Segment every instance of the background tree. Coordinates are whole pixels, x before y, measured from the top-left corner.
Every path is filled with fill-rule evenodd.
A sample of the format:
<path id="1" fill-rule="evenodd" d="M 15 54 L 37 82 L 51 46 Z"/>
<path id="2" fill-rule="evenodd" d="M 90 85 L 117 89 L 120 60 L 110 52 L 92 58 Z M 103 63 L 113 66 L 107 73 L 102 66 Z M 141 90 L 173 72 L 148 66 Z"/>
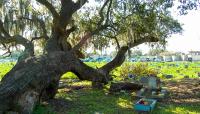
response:
<path id="1" fill-rule="evenodd" d="M 152 1 L 130 0 L 96 0 L 97 4 L 84 7 L 83 6 L 88 0 L 62 0 L 58 1 L 48 0 L 1 0 L 0 5 L 0 42 L 2 46 L 10 52 L 10 47 L 20 45 L 24 47 L 24 51 L 11 71 L 6 74 L 0 83 L 0 110 L 4 112 L 12 110 L 25 114 L 31 113 L 33 108 L 38 101 L 43 100 L 47 100 L 54 97 L 56 93 L 60 78 L 63 74 L 70 71 L 74 73 L 82 80 L 89 80 L 93 82 L 93 87 L 100 88 L 113 78 L 108 73 L 123 63 L 125 59 L 125 53 L 133 47 L 146 42 L 159 42 L 164 44 L 166 39 L 170 34 L 179 32 L 182 30 L 180 24 L 170 16 L 170 12 L 168 10 L 171 6 L 171 2 L 162 0 Z M 93 44 L 97 49 L 107 46 L 111 42 L 118 47 L 118 51 L 115 57 L 112 61 L 97 69 L 91 68 L 79 60 L 79 53 L 84 44 Z M 38 41 L 42 44 L 41 46 L 44 50 L 42 55 L 38 56 L 35 55 L 34 47 Z"/>
<path id="2" fill-rule="evenodd" d="M 142 56 L 143 55 L 142 50 L 138 49 L 137 49 L 133 50 L 131 57 L 132 56 L 137 56 L 135 57 L 139 56 Z"/>
<path id="3" fill-rule="evenodd" d="M 197 10 L 200 6 L 200 1 L 198 0 L 184 0 L 174 1 L 172 0 L 173 3 L 177 3 L 177 7 L 178 5 L 177 9 L 179 9 L 180 14 L 183 15 L 187 14 L 189 10 Z"/>
<path id="4" fill-rule="evenodd" d="M 157 47 L 155 48 L 151 48 L 148 53 L 148 55 L 152 56 L 156 56 L 161 54 L 162 53 L 166 51 L 166 50 L 162 48 Z"/>

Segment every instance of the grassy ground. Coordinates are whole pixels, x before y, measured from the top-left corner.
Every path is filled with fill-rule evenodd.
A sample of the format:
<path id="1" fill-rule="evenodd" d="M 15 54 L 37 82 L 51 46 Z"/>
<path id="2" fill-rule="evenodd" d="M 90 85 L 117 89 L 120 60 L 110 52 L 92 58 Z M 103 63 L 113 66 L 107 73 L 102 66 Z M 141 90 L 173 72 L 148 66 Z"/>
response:
<path id="1" fill-rule="evenodd" d="M 0 63 L 0 81 L 4 75 L 9 71 L 11 70 L 11 68 L 16 64 L 13 62 L 10 62 L 6 63 Z"/>
<path id="2" fill-rule="evenodd" d="M 56 99 L 52 100 L 47 103 L 42 103 L 36 107 L 33 114 L 132 114 L 136 113 L 133 108 L 133 106 L 136 101 L 133 96 L 134 92 L 128 92 L 122 91 L 118 93 L 112 94 L 108 94 L 108 86 L 105 87 L 104 90 L 97 90 L 91 89 L 91 82 L 83 81 L 79 82 L 73 81 L 69 81 L 69 79 L 78 78 L 72 73 L 65 73 L 62 78 L 63 80 L 67 80 L 68 88 L 60 89 L 58 94 L 56 95 Z M 151 114 L 200 114 L 200 81 L 199 82 L 197 74 L 200 70 L 200 62 L 191 63 L 189 62 L 174 62 L 164 63 L 148 63 L 148 67 L 159 70 L 158 76 L 163 80 L 168 88 L 171 92 L 170 98 L 163 102 L 158 103 L 155 109 Z M 14 63 L 0 63 L 0 80 L 4 74 L 8 72 L 14 65 Z M 123 67 L 119 67 L 112 72 L 115 76 L 115 80 L 121 80 L 120 71 Z M 99 67 L 106 63 L 86 63 L 93 67 Z M 189 82 L 184 82 L 180 81 L 186 76 L 190 77 L 195 79 Z M 166 74 L 172 74 L 174 78 L 167 79 L 163 76 Z M 197 79 L 197 83 L 191 87 L 189 86 Z M 185 94 L 189 94 L 186 99 Z M 186 88 L 189 92 L 185 92 Z M 132 62 L 127 64 L 133 64 Z M 188 85 L 188 86 L 183 86 L 181 85 Z M 178 100 L 180 102 L 175 102 Z"/>
<path id="3" fill-rule="evenodd" d="M 68 88 L 60 89 L 58 94 L 56 95 L 56 99 L 52 100 L 47 104 L 39 105 L 41 106 L 36 107 L 34 114 L 48 114 L 49 111 L 53 114 L 136 114 L 136 113 L 133 108 L 133 104 L 137 101 L 136 100 L 133 96 L 133 92 L 128 92 L 122 91 L 118 93 L 112 94 L 108 94 L 107 87 L 103 90 L 97 90 L 91 89 L 91 83 L 89 82 L 83 81 L 85 82 L 74 82 L 70 84 L 70 88 Z M 165 101 L 163 102 L 158 103 L 155 109 L 151 114 L 200 114 L 200 102 L 191 103 L 191 102 L 184 103 L 178 104 L 180 103 L 168 102 Z"/>
<path id="4" fill-rule="evenodd" d="M 188 76 L 190 78 L 198 78 L 198 72 L 200 72 L 200 62 L 150 62 L 146 63 L 148 68 L 153 69 L 158 71 L 158 75 L 161 79 L 165 80 L 166 78 L 165 79 L 164 75 L 173 75 L 173 78 L 169 79 L 170 80 L 178 80 L 184 78 L 186 76 Z M 139 61 L 138 63 L 132 62 L 125 62 L 122 66 L 117 68 L 112 71 L 112 73 L 115 77 L 113 78 L 117 80 L 123 80 L 121 79 L 125 77 L 120 77 L 124 74 L 126 77 L 131 70 L 130 67 L 127 67 L 128 64 L 129 66 L 137 64 L 136 68 L 137 67 L 141 67 L 141 63 Z M 106 63 L 93 62 L 89 62 L 85 64 L 95 68 L 98 68 L 105 64 Z M 73 73 L 69 72 L 65 74 L 64 74 L 62 78 L 67 78 L 65 79 L 72 78 L 76 78 L 76 77 Z M 123 69 L 128 69 L 123 72 L 121 70 Z M 146 75 L 145 73 L 144 75 Z"/>

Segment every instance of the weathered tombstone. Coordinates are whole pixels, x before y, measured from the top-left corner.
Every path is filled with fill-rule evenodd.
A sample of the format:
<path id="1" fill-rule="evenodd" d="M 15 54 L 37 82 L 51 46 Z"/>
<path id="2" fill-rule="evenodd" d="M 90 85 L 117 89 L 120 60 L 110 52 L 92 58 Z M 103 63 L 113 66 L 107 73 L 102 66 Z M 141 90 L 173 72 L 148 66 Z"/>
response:
<path id="1" fill-rule="evenodd" d="M 164 76 L 166 77 L 165 78 L 169 79 L 174 77 L 172 76 L 174 75 L 169 74 Z"/>
<path id="2" fill-rule="evenodd" d="M 200 72 L 198 72 L 198 77 L 200 77 Z"/>
<path id="3" fill-rule="evenodd" d="M 189 78 L 189 76 L 187 75 L 185 76 L 183 77 L 185 78 Z"/>
<path id="4" fill-rule="evenodd" d="M 185 67 L 186 68 L 188 68 L 190 66 L 186 64 Z"/>
<path id="5" fill-rule="evenodd" d="M 144 84 L 142 85 L 147 85 L 148 83 L 148 77 L 146 75 L 145 77 L 141 77 L 140 79 L 140 83 Z"/>
<path id="6" fill-rule="evenodd" d="M 150 60 L 150 58 L 146 58 L 146 61 L 149 62 Z"/>
<path id="7" fill-rule="evenodd" d="M 156 89 L 157 87 L 157 78 L 152 76 L 151 75 L 148 79 L 148 87 L 151 89 Z"/>
<path id="8" fill-rule="evenodd" d="M 188 57 L 188 61 L 191 62 L 193 61 L 192 57 Z"/>
<path id="9" fill-rule="evenodd" d="M 160 88 L 160 79 L 158 77 L 154 76 L 149 76 L 148 81 L 148 88 L 152 89 L 156 89 L 156 90 Z"/>
<path id="10" fill-rule="evenodd" d="M 128 74 L 128 78 L 131 79 L 135 80 L 136 76 L 137 75 L 132 74 Z"/>

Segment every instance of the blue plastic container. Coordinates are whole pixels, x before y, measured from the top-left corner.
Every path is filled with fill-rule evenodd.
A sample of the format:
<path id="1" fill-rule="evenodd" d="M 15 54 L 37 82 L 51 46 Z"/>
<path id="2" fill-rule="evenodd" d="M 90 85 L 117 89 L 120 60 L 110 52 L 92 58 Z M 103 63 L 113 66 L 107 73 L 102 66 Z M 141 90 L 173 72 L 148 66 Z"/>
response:
<path id="1" fill-rule="evenodd" d="M 134 107 L 135 110 L 138 111 L 144 111 L 149 112 L 153 110 L 157 101 L 158 100 L 150 99 L 141 99 L 138 101 L 137 101 Z M 140 101 L 142 100 L 146 100 L 144 101 L 148 102 L 148 105 L 140 104 Z"/>

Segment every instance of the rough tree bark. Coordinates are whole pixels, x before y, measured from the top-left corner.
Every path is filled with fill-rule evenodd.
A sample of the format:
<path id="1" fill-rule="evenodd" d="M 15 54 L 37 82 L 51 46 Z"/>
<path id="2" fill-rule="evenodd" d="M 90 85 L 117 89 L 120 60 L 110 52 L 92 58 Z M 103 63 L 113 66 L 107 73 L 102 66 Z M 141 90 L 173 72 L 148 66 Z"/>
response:
<path id="1" fill-rule="evenodd" d="M 57 91 L 59 80 L 61 76 L 65 73 L 69 71 L 73 72 L 77 75 L 79 79 L 84 80 L 88 80 L 93 82 L 93 86 L 97 88 L 101 88 L 105 84 L 112 79 L 109 74 L 110 71 L 119 66 L 123 63 L 125 59 L 125 55 L 129 47 L 125 46 L 120 48 L 115 58 L 110 62 L 98 69 L 91 68 L 78 59 L 76 55 L 73 50 L 67 51 L 56 51 L 37 57 L 35 56 L 29 57 L 18 62 L 10 72 L 5 75 L 0 84 L 0 111 L 6 111 L 10 110 L 19 112 L 22 114 L 28 114 L 32 112 L 34 106 L 40 99 L 47 100 L 54 97 Z"/>
<path id="2" fill-rule="evenodd" d="M 34 57 L 28 58 L 23 61 L 18 62 L 10 72 L 5 75 L 0 84 L 0 110 L 2 111 L 13 110 L 19 112 L 23 114 L 31 113 L 32 110 L 36 102 L 37 103 L 38 102 L 40 97 L 47 98 L 45 99 L 52 98 L 53 98 L 56 93 L 60 76 L 66 72 L 71 71 L 76 73 L 81 80 L 89 80 L 101 83 L 107 83 L 107 78 L 100 72 L 88 66 L 83 63 L 71 53 L 69 52 L 57 52 L 49 54 L 40 56 L 41 57 Z"/>
<path id="3" fill-rule="evenodd" d="M 96 34 L 107 27 L 107 25 L 101 25 L 104 20 L 102 13 L 103 9 L 108 3 L 111 4 L 111 2 L 106 1 L 100 11 L 100 16 L 101 18 L 99 22 L 96 30 L 92 31 L 86 36 L 72 49 L 69 43 L 65 43 L 66 39 L 73 30 L 71 29 L 66 30 L 73 13 L 77 11 L 87 0 L 79 0 L 75 3 L 71 0 L 61 0 L 61 9 L 59 14 L 55 9 L 47 0 L 35 0 L 45 6 L 52 14 L 53 18 L 53 24 L 51 37 L 46 38 L 47 42 L 45 48 L 45 53 L 40 56 L 34 56 L 34 50 L 32 42 L 29 41 L 21 36 L 12 36 L 3 29 L 3 25 L 0 19 L 0 43 L 7 43 L 14 42 L 23 45 L 25 48 L 25 53 L 17 63 L 12 69 L 11 71 L 6 74 L 0 83 L 0 111 L 4 112 L 12 110 L 20 113 L 21 114 L 30 114 L 32 111 L 35 105 L 40 99 L 47 100 L 54 97 L 57 91 L 59 81 L 61 76 L 65 73 L 69 71 L 73 72 L 77 75 L 79 79 L 84 80 L 88 80 L 93 82 L 93 86 L 97 88 L 101 88 L 105 84 L 112 79 L 109 75 L 109 72 L 123 63 L 125 59 L 125 54 L 129 47 L 125 46 L 120 48 L 115 58 L 110 62 L 104 66 L 98 69 L 91 68 L 78 59 L 75 52 L 84 44 L 83 40 L 87 40 L 89 38 L 94 34 Z M 144 39 L 135 43 L 134 46 L 135 46 L 147 41 Z M 45 34 L 45 29 L 43 33 Z M 47 37 L 47 35 L 43 36 Z"/>

